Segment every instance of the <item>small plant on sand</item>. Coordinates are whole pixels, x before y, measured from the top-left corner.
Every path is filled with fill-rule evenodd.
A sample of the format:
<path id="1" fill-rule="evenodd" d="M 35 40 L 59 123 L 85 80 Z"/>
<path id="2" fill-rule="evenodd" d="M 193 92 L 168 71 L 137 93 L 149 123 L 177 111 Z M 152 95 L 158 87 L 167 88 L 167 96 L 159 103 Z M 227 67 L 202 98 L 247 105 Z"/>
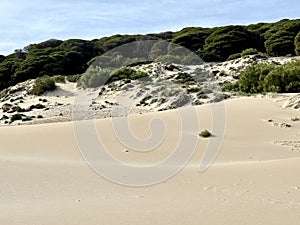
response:
<path id="1" fill-rule="evenodd" d="M 31 91 L 31 94 L 38 95 L 40 95 L 47 91 L 50 91 L 55 89 L 56 88 L 55 84 L 55 80 L 52 78 L 48 76 L 42 76 L 44 77 L 40 77 L 35 80 L 33 87 Z"/>
<path id="2" fill-rule="evenodd" d="M 203 130 L 205 131 L 201 131 L 199 134 L 200 137 L 207 138 L 211 136 L 211 133 L 207 130 Z"/>
<path id="3" fill-rule="evenodd" d="M 10 119 L 10 123 L 12 123 L 17 120 L 22 120 L 22 115 L 20 114 L 16 114 L 12 115 L 12 117 Z"/>
<path id="4" fill-rule="evenodd" d="M 55 75 L 57 76 L 53 76 L 54 81 L 57 83 L 66 83 L 66 77 L 61 75 Z"/>
<path id="5" fill-rule="evenodd" d="M 76 82 L 80 79 L 82 75 L 80 74 L 76 74 L 78 75 L 68 75 L 66 78 L 67 81 L 70 82 Z"/>

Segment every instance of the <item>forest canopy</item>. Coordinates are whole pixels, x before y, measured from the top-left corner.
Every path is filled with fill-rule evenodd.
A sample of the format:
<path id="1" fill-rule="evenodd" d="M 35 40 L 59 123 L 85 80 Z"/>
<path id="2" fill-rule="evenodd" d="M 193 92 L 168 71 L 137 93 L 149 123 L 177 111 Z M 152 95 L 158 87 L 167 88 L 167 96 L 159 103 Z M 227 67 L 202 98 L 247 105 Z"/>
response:
<path id="1" fill-rule="evenodd" d="M 187 27 L 177 32 L 170 31 L 156 34 L 138 35 L 115 35 L 98 39 L 90 40 L 71 39 L 65 41 L 53 39 L 27 46 L 22 49 L 17 49 L 8 56 L 0 55 L 0 90 L 20 82 L 44 76 L 65 75 L 74 75 L 84 73 L 93 61 L 104 53 L 119 46 L 136 41 L 153 40 L 165 40 L 171 43 L 180 45 L 195 53 L 205 61 L 224 61 L 242 55 L 241 53 L 246 51 L 259 52 L 272 56 L 288 56 L 300 55 L 300 19 L 292 20 L 285 19 L 274 23 L 260 23 L 243 26 L 227 26 L 210 28 L 194 27 Z M 178 56 L 174 48 L 159 49 L 159 45 L 148 46 L 150 53 L 155 55 L 165 53 L 159 57 L 163 58 L 176 59 Z M 135 51 L 141 51 L 141 49 L 135 49 Z"/>

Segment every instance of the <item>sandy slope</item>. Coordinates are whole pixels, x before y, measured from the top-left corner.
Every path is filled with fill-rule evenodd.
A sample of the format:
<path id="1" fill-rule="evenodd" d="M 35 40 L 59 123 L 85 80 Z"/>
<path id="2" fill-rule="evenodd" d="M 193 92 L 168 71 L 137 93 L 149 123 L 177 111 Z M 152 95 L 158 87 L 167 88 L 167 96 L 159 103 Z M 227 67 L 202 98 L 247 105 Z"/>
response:
<path id="1" fill-rule="evenodd" d="M 82 158 L 74 137 L 72 122 L 39 125 L 0 127 L 0 178 L 0 224 L 12 225 L 37 224 L 41 225 L 66 224 L 70 225 L 81 224 L 146 224 L 194 225 L 203 224 L 299 224 L 300 216 L 300 181 L 299 177 L 300 165 L 300 121 L 291 121 L 291 118 L 299 117 L 299 111 L 281 108 L 279 103 L 273 99 L 253 97 L 249 98 L 239 98 L 226 101 L 227 123 L 224 142 L 217 160 L 206 172 L 200 173 L 198 167 L 208 140 L 199 138 L 195 154 L 188 165 L 174 177 L 163 183 L 148 187 L 136 188 L 117 185 L 104 179 L 91 170 Z M 178 117 L 175 111 L 163 112 L 131 116 L 132 130 L 140 137 L 148 136 L 147 123 L 154 115 L 164 118 L 169 129 L 162 146 L 150 153 L 125 152 L 123 147 L 116 139 L 111 128 L 111 120 L 107 119 L 96 121 L 99 134 L 114 156 L 128 163 L 153 163 L 164 158 L 170 153 L 179 134 Z M 211 113 L 208 104 L 196 107 L 199 116 L 199 130 L 211 127 Z M 290 124 L 292 127 L 282 128 L 275 124 Z"/>

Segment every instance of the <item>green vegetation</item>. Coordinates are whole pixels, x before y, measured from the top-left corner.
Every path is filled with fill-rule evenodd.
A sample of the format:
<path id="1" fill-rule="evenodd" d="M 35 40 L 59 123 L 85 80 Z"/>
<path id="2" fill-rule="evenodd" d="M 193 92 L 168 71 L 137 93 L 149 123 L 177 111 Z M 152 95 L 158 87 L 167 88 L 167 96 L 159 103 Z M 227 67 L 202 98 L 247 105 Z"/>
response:
<path id="1" fill-rule="evenodd" d="M 38 95 L 40 95 L 47 91 L 50 91 L 56 89 L 55 82 L 54 78 L 52 78 L 48 76 L 42 76 L 44 77 L 40 77 L 35 80 L 33 87 L 31 91 L 31 94 Z"/>
<path id="2" fill-rule="evenodd" d="M 199 133 L 199 135 L 200 137 L 207 138 L 211 136 L 212 134 L 207 130 L 205 130 Z"/>
<path id="3" fill-rule="evenodd" d="M 47 75 L 51 77 L 59 74 L 63 76 L 67 76 L 67 80 L 74 81 L 79 80 L 77 74 L 81 74 L 85 72 L 92 63 L 100 60 L 100 68 L 119 68 L 122 66 L 137 62 L 137 59 L 156 60 L 187 64 L 197 62 L 194 56 L 175 44 L 185 47 L 198 55 L 205 61 L 224 61 L 228 59 L 233 59 L 245 55 L 261 53 L 273 56 L 300 55 L 300 19 L 291 20 L 285 19 L 274 23 L 259 23 L 246 26 L 228 26 L 211 28 L 193 27 L 188 27 L 176 32 L 166 32 L 157 34 L 137 35 L 115 35 L 89 41 L 77 39 L 72 39 L 64 41 L 52 39 L 40 43 L 28 45 L 23 49 L 17 49 L 11 54 L 6 56 L 0 55 L 0 91 L 10 86 L 29 79 L 33 79 Z M 129 49 L 133 51 L 127 51 L 115 52 L 111 54 L 105 54 L 110 50 L 122 45 L 136 41 L 142 41 L 144 40 L 163 40 L 160 42 L 155 42 L 146 44 L 142 42 L 136 45 L 136 49 Z M 164 40 L 170 42 L 170 45 L 164 44 Z M 131 58 L 132 52 L 134 52 L 135 58 Z M 145 55 L 149 52 L 148 59 Z"/>
<path id="4" fill-rule="evenodd" d="M 172 42 L 182 46 L 192 51 L 197 51 L 197 50 L 202 48 L 205 43 L 206 38 L 215 30 L 215 28 L 209 29 L 210 28 L 192 27 L 187 27 L 178 32 L 175 33 L 173 39 L 172 37 Z"/>
<path id="5" fill-rule="evenodd" d="M 53 76 L 54 81 L 57 83 L 66 83 L 66 77 L 61 75 L 55 75 L 57 76 Z"/>
<path id="6" fill-rule="evenodd" d="M 295 46 L 295 52 L 299 57 L 300 55 L 300 30 L 295 38 L 294 44 Z"/>
<path id="7" fill-rule="evenodd" d="M 69 82 L 75 82 L 75 83 L 79 81 L 82 75 L 80 74 L 76 74 L 78 75 L 70 75 L 66 77 L 66 80 Z"/>
<path id="8" fill-rule="evenodd" d="M 18 120 L 22 120 L 22 116 L 24 115 L 21 114 L 16 114 L 12 115 L 10 119 L 10 123 L 11 123 Z"/>
<path id="9" fill-rule="evenodd" d="M 130 80 L 134 80 L 146 77 L 148 77 L 148 74 L 144 72 L 140 71 L 136 71 L 131 68 L 127 67 L 124 67 L 112 73 L 108 81 L 108 83 L 110 83 L 119 80 L 126 80 L 124 81 Z"/>
<path id="10" fill-rule="evenodd" d="M 251 66 L 247 68 L 241 73 L 237 82 L 233 84 L 230 83 L 223 86 L 223 91 L 240 91 L 246 93 L 254 93 L 277 92 L 281 93 L 290 92 L 296 92 L 296 93 L 300 91 L 300 61 L 289 62 L 283 65 L 263 64 L 258 64 Z"/>
<path id="11" fill-rule="evenodd" d="M 244 50 L 240 53 L 236 53 L 229 56 L 227 60 L 231 60 L 242 57 L 249 55 L 256 55 L 261 54 L 263 53 L 259 53 L 257 49 L 251 48 L 249 48 Z"/>
<path id="12" fill-rule="evenodd" d="M 119 70 L 113 71 L 115 70 L 109 68 L 103 69 L 99 67 L 90 67 L 82 76 L 78 83 L 80 86 L 87 87 L 97 87 L 116 81 L 120 80 L 124 80 L 126 82 L 146 77 L 148 77 L 148 74 L 144 72 L 140 71 L 136 71 L 131 68 L 127 67 L 120 68 Z"/>
<path id="13" fill-rule="evenodd" d="M 227 26 L 216 29 L 213 33 L 208 36 L 202 49 L 196 52 L 202 57 L 204 61 L 222 61 L 226 60 L 229 56 L 233 54 L 242 52 L 244 50 L 249 48 L 253 48 L 260 49 L 260 38 L 258 34 L 247 30 L 244 26 Z"/>
<path id="14" fill-rule="evenodd" d="M 268 30 L 263 34 L 265 41 L 264 43 L 266 50 L 267 53 L 272 56 L 277 56 L 294 55 L 295 51 L 294 40 L 300 29 L 300 20 L 289 20 L 285 19 L 280 21 L 275 24 Z"/>

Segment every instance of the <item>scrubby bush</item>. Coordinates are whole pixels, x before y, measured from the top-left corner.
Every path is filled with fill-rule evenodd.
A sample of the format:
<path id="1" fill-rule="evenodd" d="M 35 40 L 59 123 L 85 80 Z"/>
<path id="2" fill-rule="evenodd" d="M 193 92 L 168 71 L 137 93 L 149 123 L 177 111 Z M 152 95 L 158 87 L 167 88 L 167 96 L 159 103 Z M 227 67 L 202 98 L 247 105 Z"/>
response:
<path id="1" fill-rule="evenodd" d="M 54 81 L 57 83 L 66 83 L 66 77 L 61 75 L 55 75 L 57 76 L 53 76 Z"/>
<path id="2" fill-rule="evenodd" d="M 199 135 L 200 137 L 207 138 L 211 136 L 211 133 L 207 130 L 205 130 L 199 133 Z"/>
<path id="3" fill-rule="evenodd" d="M 221 88 L 222 91 L 224 92 L 228 91 L 230 92 L 232 91 L 237 92 L 239 91 L 239 87 L 238 82 L 232 82 L 234 83 L 228 82 L 226 83 L 224 83 Z"/>
<path id="4" fill-rule="evenodd" d="M 102 85 L 111 83 L 112 82 L 120 80 L 124 80 L 126 82 L 146 77 L 148 77 L 147 73 L 141 71 L 137 71 L 129 67 L 123 67 L 118 70 L 114 71 L 110 68 L 102 69 L 99 67 L 93 67 L 95 68 L 90 68 L 84 73 L 79 81 L 79 85 L 81 85 L 85 87 L 98 87 Z"/>
<path id="5" fill-rule="evenodd" d="M 69 82 L 75 82 L 75 84 L 78 80 L 79 82 L 79 78 L 80 79 L 82 75 L 80 74 L 76 75 L 70 75 L 66 77 L 66 80 Z"/>
<path id="6" fill-rule="evenodd" d="M 38 95 L 40 95 L 47 91 L 51 91 L 56 89 L 54 88 L 56 88 L 54 79 L 48 76 L 42 76 L 44 77 L 40 77 L 35 80 L 33 87 L 31 91 L 31 94 Z"/>
<path id="7" fill-rule="evenodd" d="M 286 92 L 300 92 L 300 61 L 293 61 L 295 62 L 290 62 L 283 65 L 261 64 L 257 64 L 247 68 L 240 74 L 239 79 L 236 84 L 228 84 L 223 87 L 223 90 L 227 90 L 229 89 L 241 91 L 247 93 L 277 92 L 283 93 Z"/>
<path id="8" fill-rule="evenodd" d="M 236 53 L 231 55 L 227 58 L 228 61 L 231 60 L 235 59 L 249 55 L 255 55 L 260 54 L 257 49 L 253 48 L 249 48 L 244 50 L 240 53 Z"/>
<path id="9" fill-rule="evenodd" d="M 11 123 L 18 120 L 22 120 L 22 114 L 16 114 L 12 115 L 12 117 L 10 119 L 10 123 Z"/>
<path id="10" fill-rule="evenodd" d="M 148 74 L 144 72 L 140 71 L 137 71 L 131 68 L 127 67 L 124 67 L 112 73 L 108 81 L 108 83 L 110 83 L 119 80 L 134 80 L 146 77 L 148 77 Z"/>
<path id="11" fill-rule="evenodd" d="M 259 64 L 248 67 L 240 74 L 238 83 L 240 91 L 248 93 L 256 93 L 263 92 L 263 88 L 262 84 L 265 77 L 274 67 L 274 65 L 264 64 Z"/>
<path id="12" fill-rule="evenodd" d="M 112 71 L 112 69 L 107 69 L 109 68 L 103 69 L 102 69 L 99 67 L 90 67 L 81 77 L 78 82 L 79 87 L 80 86 L 87 87 L 97 87 L 105 84 L 109 78 Z"/>
<path id="13" fill-rule="evenodd" d="M 227 61 L 233 60 L 241 57 L 241 53 L 237 53 L 230 55 L 227 59 Z"/>
<path id="14" fill-rule="evenodd" d="M 246 49 L 241 52 L 241 56 L 253 55 L 258 54 L 258 50 L 254 48 L 250 48 Z"/>

